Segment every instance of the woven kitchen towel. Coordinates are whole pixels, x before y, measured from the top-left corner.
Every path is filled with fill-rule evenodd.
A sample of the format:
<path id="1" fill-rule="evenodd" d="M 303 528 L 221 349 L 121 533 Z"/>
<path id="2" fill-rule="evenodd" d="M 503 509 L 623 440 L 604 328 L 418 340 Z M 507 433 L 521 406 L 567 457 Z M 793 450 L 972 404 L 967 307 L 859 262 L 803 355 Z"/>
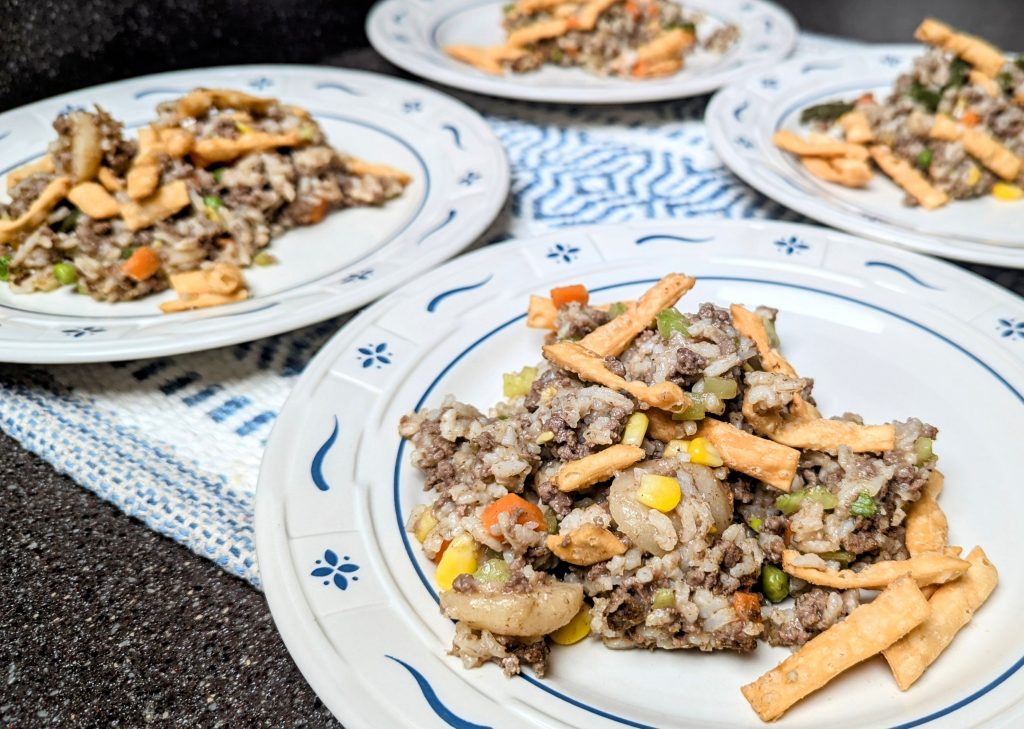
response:
<path id="1" fill-rule="evenodd" d="M 303 366 L 348 318 L 340 317 L 296 332 L 209 352 L 124 363 L 42 367 L 0 367 L 0 427 L 29 449 L 127 513 L 258 586 L 253 527 L 254 492 L 261 454 L 275 417 Z M 617 109 L 548 107 L 462 96 L 484 114 L 508 151 L 513 172 L 511 205 L 484 242 L 565 226 L 653 218 L 704 217 L 764 217 L 798 219 L 792 213 L 751 190 L 728 172 L 710 148 L 702 119 L 707 97 Z M 1006 286 L 1020 286 L 1020 275 L 1006 272 Z"/>

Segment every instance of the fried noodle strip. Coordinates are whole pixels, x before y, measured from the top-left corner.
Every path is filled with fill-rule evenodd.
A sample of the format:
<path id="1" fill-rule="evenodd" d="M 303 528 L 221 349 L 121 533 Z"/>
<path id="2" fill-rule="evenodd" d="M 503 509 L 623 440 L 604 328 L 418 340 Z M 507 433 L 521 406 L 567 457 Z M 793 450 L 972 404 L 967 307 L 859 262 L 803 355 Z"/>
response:
<path id="1" fill-rule="evenodd" d="M 971 566 L 967 561 L 938 552 L 923 554 L 904 560 L 893 560 L 877 562 L 858 572 L 846 569 L 835 571 L 820 568 L 795 565 L 794 561 L 805 555 L 793 550 L 786 549 L 783 554 L 783 569 L 789 574 L 814 585 L 843 589 L 882 589 L 903 575 L 909 575 L 920 586 L 945 583 L 962 575 Z"/>

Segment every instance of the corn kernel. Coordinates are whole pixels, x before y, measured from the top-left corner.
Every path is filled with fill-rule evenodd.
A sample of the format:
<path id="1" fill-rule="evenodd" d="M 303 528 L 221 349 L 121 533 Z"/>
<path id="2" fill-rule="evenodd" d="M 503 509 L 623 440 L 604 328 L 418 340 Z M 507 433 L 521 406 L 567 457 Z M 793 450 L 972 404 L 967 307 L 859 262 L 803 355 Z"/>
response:
<path id="1" fill-rule="evenodd" d="M 976 165 L 971 165 L 966 176 L 966 183 L 972 187 L 980 181 L 981 177 L 981 173 L 980 168 Z"/>
<path id="2" fill-rule="evenodd" d="M 584 604 L 576 615 L 565 625 L 549 634 L 551 638 L 557 645 L 570 645 L 578 642 L 585 638 L 591 632 L 591 623 L 590 610 L 588 605 Z"/>
<path id="3" fill-rule="evenodd" d="M 992 193 L 995 198 L 1004 201 L 1016 201 L 1024 198 L 1024 189 L 1016 185 L 1004 182 L 998 182 L 993 186 Z"/>
<path id="4" fill-rule="evenodd" d="M 675 478 L 652 474 L 644 474 L 641 478 L 639 487 L 636 493 L 637 499 L 640 503 L 663 512 L 672 511 L 679 503 L 681 499 L 681 488 L 679 483 Z"/>
<path id="5" fill-rule="evenodd" d="M 416 538 L 422 544 L 426 539 L 430 533 L 439 522 L 429 509 L 426 509 L 417 520 L 414 532 Z"/>
<path id="6" fill-rule="evenodd" d="M 723 465 L 723 461 L 719 453 L 707 439 L 703 437 L 697 437 L 691 441 L 687 449 L 691 459 L 691 462 L 715 468 L 719 467 Z"/>
<path id="7" fill-rule="evenodd" d="M 649 417 L 645 414 L 640 412 L 636 412 L 631 415 L 626 424 L 621 441 L 622 444 L 636 446 L 641 446 L 649 424 Z"/>
<path id="8" fill-rule="evenodd" d="M 538 435 L 535 441 L 538 444 L 543 444 L 548 442 L 552 440 L 555 435 L 553 431 L 548 430 L 544 431 Z"/>
<path id="9" fill-rule="evenodd" d="M 236 128 L 240 134 L 246 134 L 253 132 L 252 127 L 240 121 L 235 120 L 235 124 Z"/>
<path id="10" fill-rule="evenodd" d="M 474 573 L 478 568 L 478 547 L 471 535 L 463 533 L 454 537 L 439 561 L 435 576 L 438 586 L 443 590 L 450 590 L 455 579 L 460 575 Z"/>
<path id="11" fill-rule="evenodd" d="M 689 441 L 674 439 L 668 442 L 663 451 L 663 457 L 667 458 L 676 456 L 681 453 L 685 453 L 688 451 Z"/>

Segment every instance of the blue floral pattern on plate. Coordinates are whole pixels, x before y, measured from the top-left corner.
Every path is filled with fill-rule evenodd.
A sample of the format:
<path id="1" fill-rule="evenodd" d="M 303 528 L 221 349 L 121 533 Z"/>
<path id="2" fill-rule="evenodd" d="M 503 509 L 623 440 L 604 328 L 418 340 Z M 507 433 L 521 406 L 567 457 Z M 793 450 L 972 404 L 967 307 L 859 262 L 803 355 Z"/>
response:
<path id="1" fill-rule="evenodd" d="M 798 255 L 810 249 L 810 245 L 795 236 L 789 236 L 776 240 L 774 244 L 779 252 L 783 253 L 788 256 L 794 255 Z"/>
<path id="2" fill-rule="evenodd" d="M 1017 341 L 1024 340 L 1024 320 L 1018 320 L 1010 318 L 999 318 L 997 330 L 1000 332 L 1001 337 Z"/>
<path id="3" fill-rule="evenodd" d="M 325 565 L 314 568 L 310 574 L 314 577 L 325 578 L 322 584 L 326 586 L 332 583 L 339 589 L 345 591 L 349 586 L 350 580 L 353 582 L 358 581 L 359 577 L 351 575 L 360 569 L 359 565 L 350 561 L 350 556 L 344 555 L 341 560 L 333 550 L 327 549 L 324 553 L 323 559 L 315 560 L 316 565 Z"/>
<path id="4" fill-rule="evenodd" d="M 388 350 L 388 346 L 386 342 L 382 342 L 378 344 L 368 344 L 357 349 L 358 354 L 357 359 L 362 361 L 361 366 L 365 369 L 373 367 L 380 369 L 384 366 L 392 363 L 392 354 Z"/>
<path id="5" fill-rule="evenodd" d="M 570 244 L 556 243 L 548 252 L 546 257 L 557 262 L 572 263 L 578 256 L 581 249 Z"/>

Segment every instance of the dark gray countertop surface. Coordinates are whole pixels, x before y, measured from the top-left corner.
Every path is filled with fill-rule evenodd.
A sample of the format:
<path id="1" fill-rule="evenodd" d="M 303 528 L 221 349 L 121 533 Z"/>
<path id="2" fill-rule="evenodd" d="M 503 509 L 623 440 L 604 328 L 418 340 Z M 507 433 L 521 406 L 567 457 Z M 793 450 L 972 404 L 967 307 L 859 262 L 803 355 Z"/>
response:
<path id="1" fill-rule="evenodd" d="M 0 432 L 0 727 L 13 729 L 46 725 L 139 727 L 152 723 L 174 726 L 338 726 L 299 673 L 276 632 L 262 594 L 179 545 L 152 532 L 22 449 L 15 441 Z M 886 0 L 851 3 L 827 3 L 835 14 L 823 17 L 825 4 L 791 0 L 785 2 L 812 30 L 854 34 L 870 40 L 893 40 L 893 28 L 911 24 L 924 13 L 923 2 L 896 5 Z M 1007 28 L 1007 14 L 1024 15 L 1024 2 L 965 4 L 935 0 L 927 11 L 958 23 L 970 11 L 982 25 Z M 369 50 L 328 59 L 338 64 L 388 71 L 389 65 Z M 1019 273 L 985 267 L 970 267 L 994 281 L 1022 293 Z M 232 44 L 229 61 L 284 60 L 246 56 Z M 23 100 L 49 95 L 21 86 Z"/>
<path id="2" fill-rule="evenodd" d="M 22 449 L 12 438 L 0 433 L 0 727 L 16 729 L 46 725 L 138 727 L 154 723 L 170 726 L 225 726 L 321 727 L 338 725 L 299 674 L 276 631 L 261 593 L 180 545 L 147 529 Z"/>

